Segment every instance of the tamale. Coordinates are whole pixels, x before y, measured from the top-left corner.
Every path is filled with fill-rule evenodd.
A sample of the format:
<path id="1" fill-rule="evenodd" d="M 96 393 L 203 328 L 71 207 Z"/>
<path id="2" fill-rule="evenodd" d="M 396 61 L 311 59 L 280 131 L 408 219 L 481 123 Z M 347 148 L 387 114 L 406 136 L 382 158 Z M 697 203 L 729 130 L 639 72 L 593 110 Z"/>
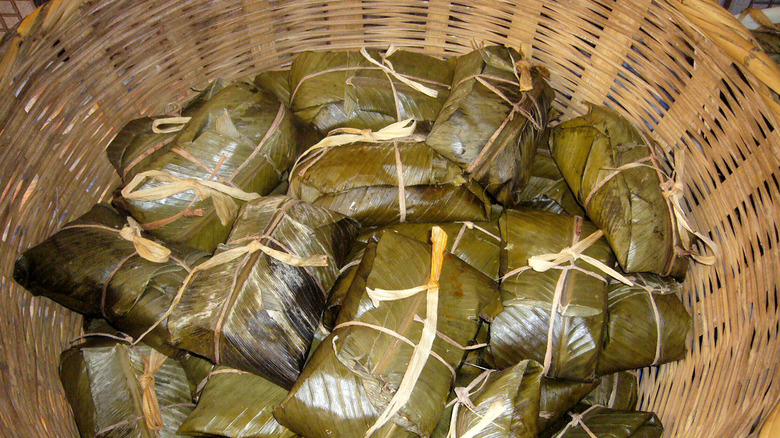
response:
<path id="1" fill-rule="evenodd" d="M 350 216 L 358 220 L 364 226 L 386 225 L 399 222 L 425 222 L 486 221 L 490 216 L 490 203 L 482 188 L 475 181 L 467 180 L 458 166 L 438 154 L 414 136 L 373 143 L 360 141 L 338 147 L 320 149 L 315 153 L 305 154 L 292 172 L 289 194 L 294 197 Z M 323 142 L 338 136 L 327 137 Z"/>
<path id="2" fill-rule="evenodd" d="M 222 89 L 193 113 L 192 117 L 176 135 L 169 150 L 144 166 L 130 181 L 126 181 L 116 202 L 120 204 L 151 233 L 168 242 L 186 244 L 211 253 L 228 235 L 240 203 L 271 192 L 279 183 L 282 175 L 292 164 L 299 146 L 300 139 L 291 113 L 284 104 L 269 93 L 244 82 L 236 82 Z"/>
<path id="3" fill-rule="evenodd" d="M 332 327 L 339 309 L 353 279 L 366 244 L 371 238 L 378 238 L 384 231 L 391 230 L 407 237 L 423 242 L 429 241 L 430 229 L 434 226 L 439 226 L 452 238 L 448 240 L 447 250 L 498 282 L 499 255 L 501 244 L 501 239 L 498 227 L 498 218 L 501 210 L 494 210 L 494 220 L 488 222 L 414 223 L 406 223 L 363 229 L 359 235 L 345 266 L 337 282 L 331 290 L 324 321 L 327 327 Z"/>
<path id="4" fill-rule="evenodd" d="M 585 213 L 561 174 L 550 153 L 549 149 L 546 145 L 537 149 L 531 169 L 531 175 L 525 188 L 517 194 L 515 200 L 518 206 L 538 209 L 560 214 L 568 214 L 574 216 L 585 216 Z"/>
<path id="5" fill-rule="evenodd" d="M 60 376 L 66 396 L 72 408 L 81 437 L 154 438 L 179 437 L 175 430 L 193 409 L 189 385 L 183 370 L 179 363 L 146 346 L 140 345 L 132 347 L 124 343 L 103 339 L 92 339 L 62 353 L 60 364 Z"/>
<path id="6" fill-rule="evenodd" d="M 325 134 L 336 128 L 344 127 L 376 130 L 394 122 L 410 118 L 419 121 L 422 131 L 428 131 L 448 96 L 455 65 L 454 59 L 444 61 L 422 54 L 391 48 L 384 53 L 374 50 L 331 52 L 302 52 L 294 60 L 289 73 L 290 105 L 295 114 L 306 123 L 313 125 L 320 133 Z"/>
<path id="7" fill-rule="evenodd" d="M 233 438 L 291 438 L 296 436 L 273 418 L 273 410 L 286 396 L 288 391 L 261 377 L 246 372 L 225 367 L 219 367 L 209 375 L 196 407 L 177 430 L 181 434 L 191 436 L 215 436 Z"/>
<path id="8" fill-rule="evenodd" d="M 35 295 L 43 295 L 77 312 L 92 316 L 100 315 L 104 293 L 109 281 L 115 277 L 116 271 L 126 261 L 147 257 L 153 260 L 149 265 L 164 264 L 169 257 L 170 251 L 160 244 L 144 238 L 135 222 L 108 205 L 98 204 L 85 214 L 67 224 L 55 234 L 21 254 L 14 264 L 14 280 Z"/>
<path id="9" fill-rule="evenodd" d="M 551 435 L 554 438 L 590 438 L 594 437 L 615 438 L 660 438 L 663 433 L 663 426 L 655 414 L 651 412 L 637 412 L 614 410 L 599 406 L 593 406 L 580 413 L 570 414 L 573 418 L 559 430 Z"/>
<path id="10" fill-rule="evenodd" d="M 516 193 L 523 189 L 530 176 L 530 170 L 536 149 L 547 139 L 545 132 L 551 103 L 554 98 L 554 92 L 537 68 L 522 67 L 522 63 L 528 64 L 516 50 L 504 47 L 488 46 L 458 57 L 454 74 L 452 90 L 436 120 L 426 143 L 433 149 L 460 166 L 500 202 L 508 207 L 516 204 Z"/>
<path id="11" fill-rule="evenodd" d="M 163 263 L 156 263 L 137 256 L 118 262 L 113 275 L 105 286 L 101 307 L 102 314 L 111 325 L 135 338 L 139 336 L 156 323 L 170 306 L 173 299 L 191 269 L 208 259 L 209 254 L 201 251 L 190 251 L 173 249 L 174 251 L 169 260 Z M 167 325 L 167 321 L 163 321 L 144 337 L 144 343 L 167 354 L 172 354 L 170 346 L 172 342 Z"/>
<path id="12" fill-rule="evenodd" d="M 466 221 L 426 223 L 405 223 L 388 225 L 380 227 L 363 229 L 357 239 L 361 242 L 367 242 L 371 235 L 378 235 L 388 230 L 394 231 L 404 236 L 420 241 L 425 242 L 429 241 L 430 230 L 434 225 L 441 228 L 451 237 L 448 241 L 447 251 L 469 264 L 497 282 L 499 277 L 500 251 L 502 244 L 498 223 L 500 215 L 500 210 L 494 210 L 491 221 L 472 222 Z"/>
<path id="13" fill-rule="evenodd" d="M 588 382 L 580 382 L 547 378 L 543 378 L 541 383 L 540 409 L 537 424 L 539 433 L 543 431 L 566 415 L 567 412 L 575 407 L 590 392 L 596 388 L 599 382 L 598 381 Z"/>
<path id="14" fill-rule="evenodd" d="M 456 257 L 446 253 L 441 229 L 434 227 L 434 247 L 389 231 L 382 234 L 381 240 L 369 242 L 333 331 L 316 350 L 286 399 L 274 413 L 278 421 L 301 436 L 309 438 L 339 437 L 403 437 L 428 436 L 433 432 L 446 403 L 456 366 L 464 355 L 461 348 L 477 333 L 479 310 L 496 297 L 496 288 L 492 280 Z M 410 295 L 396 289 L 414 288 Z"/>
<path id="15" fill-rule="evenodd" d="M 164 116 L 152 116 L 129 121 L 112 140 L 106 150 L 108 159 L 123 181 L 129 181 L 138 173 L 156 159 L 171 149 L 177 130 L 171 128 L 175 126 L 164 124 L 157 130 L 153 129 L 155 122 L 176 122 L 175 118 Z M 196 112 L 215 94 L 226 86 L 228 82 L 218 79 L 211 84 L 184 107 L 181 112 L 181 117 L 190 117 Z"/>
<path id="16" fill-rule="evenodd" d="M 168 327 L 174 345 L 207 358 L 219 364 L 258 374 L 286 388 L 290 387 L 300 371 L 324 308 L 328 290 L 333 284 L 358 230 L 358 224 L 350 218 L 291 198 L 277 196 L 258 199 L 244 204 L 226 245 L 219 247 L 213 258 L 195 268 L 185 281 L 170 312 Z"/>
<path id="17" fill-rule="evenodd" d="M 655 151 L 657 144 L 613 110 L 591 105 L 588 114 L 560 124 L 553 130 L 551 148 L 552 155 L 561 172 L 590 219 L 602 230 L 614 251 L 621 268 L 626 272 L 650 272 L 666 276 L 684 277 L 687 267 L 687 259 L 679 254 L 692 254 L 691 239 L 679 202 L 681 194 L 679 183 L 666 176 L 660 169 Z"/>
<path id="18" fill-rule="evenodd" d="M 457 401 L 464 405 L 457 407 L 457 419 L 452 424 L 451 434 L 455 437 L 466 436 L 500 438 L 535 438 L 537 434 L 537 424 L 540 402 L 540 387 L 543 368 L 537 362 L 526 360 L 504 370 L 495 372 L 486 371 L 468 385 L 460 390 L 462 395 Z"/>
<path id="19" fill-rule="evenodd" d="M 281 101 L 289 106 L 290 104 L 290 97 L 289 78 L 290 70 L 271 70 L 262 72 L 255 77 L 254 83 L 257 87 L 262 88 L 271 93 Z"/>
<path id="20" fill-rule="evenodd" d="M 593 224 L 578 217 L 571 217 L 531 210 L 506 210 L 499 221 L 506 248 L 502 251 L 501 270 L 502 276 L 501 291 L 504 309 L 491 324 L 490 335 L 491 350 L 499 368 L 505 368 L 525 359 L 532 359 L 544 364 L 545 376 L 575 380 L 592 380 L 595 376 L 597 361 L 604 338 L 607 304 L 607 283 L 610 276 L 621 276 L 613 270 L 614 257 L 602 234 Z"/>
<path id="21" fill-rule="evenodd" d="M 635 410 L 638 402 L 638 380 L 637 375 L 633 372 L 620 372 L 607 375 L 602 377 L 598 386 L 583 399 L 582 403 L 588 405 L 601 405 L 611 409 L 630 411 Z"/>
<path id="22" fill-rule="evenodd" d="M 607 337 L 599 359 L 598 370 L 599 375 L 657 365 L 682 359 L 686 353 L 687 337 L 691 327 L 691 318 L 678 297 L 681 285 L 673 280 L 664 278 L 651 274 L 636 274 L 632 279 L 634 286 L 614 284 L 609 287 Z"/>

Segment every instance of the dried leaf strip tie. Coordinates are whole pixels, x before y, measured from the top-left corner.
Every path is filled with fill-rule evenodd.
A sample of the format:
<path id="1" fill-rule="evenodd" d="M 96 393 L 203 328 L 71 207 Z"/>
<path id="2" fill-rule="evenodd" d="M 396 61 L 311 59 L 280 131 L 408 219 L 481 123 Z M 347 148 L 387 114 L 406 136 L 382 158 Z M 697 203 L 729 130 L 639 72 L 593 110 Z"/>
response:
<path id="1" fill-rule="evenodd" d="M 651 366 L 655 366 L 659 364 L 662 358 L 663 334 L 659 309 L 652 292 L 662 292 L 663 289 L 652 287 L 640 277 L 636 278 L 632 278 L 634 281 L 634 285 L 641 288 L 647 292 L 647 296 L 652 308 L 656 327 L 656 331 L 657 339 L 654 360 Z M 666 288 L 666 292 L 668 292 L 668 288 Z M 614 382 L 618 382 L 616 378 Z M 615 383 L 615 387 L 617 387 L 617 383 Z"/>
<path id="2" fill-rule="evenodd" d="M 571 422 L 567 424 L 565 428 L 562 430 L 561 435 L 566 431 L 571 428 L 580 427 L 588 434 L 590 438 L 599 438 L 596 434 L 592 432 L 584 422 L 583 419 L 591 410 L 604 407 L 603 405 L 597 405 L 592 406 L 580 414 L 570 413 L 569 414 L 572 418 Z"/>
<path id="3" fill-rule="evenodd" d="M 476 229 L 491 237 L 500 243 L 502 238 L 490 232 L 484 228 L 477 225 L 472 222 L 468 221 L 456 222 L 463 224 L 457 235 L 455 240 L 450 250 L 450 253 L 454 253 L 456 250 L 466 231 L 467 230 L 472 230 Z"/>
<path id="4" fill-rule="evenodd" d="M 156 134 L 163 134 L 174 133 L 182 130 L 187 123 L 193 118 L 191 117 L 169 117 L 156 119 L 152 122 L 152 132 Z"/>
<path id="5" fill-rule="evenodd" d="M 155 170 L 150 170 L 138 174 L 121 190 L 122 196 L 129 200 L 142 201 L 150 201 L 159 200 L 190 190 L 194 192 L 198 200 L 212 199 L 216 213 L 222 225 L 227 226 L 236 216 L 238 207 L 233 198 L 244 201 L 248 201 L 259 198 L 259 194 L 246 192 L 242 190 L 222 183 L 211 181 L 177 177 L 166 172 Z M 147 179 L 154 179 L 165 184 L 147 189 L 135 190 Z"/>
<path id="6" fill-rule="evenodd" d="M 471 394 L 485 385 L 490 374 L 497 370 L 486 370 L 472 380 L 466 387 L 455 387 L 454 392 L 457 397 L 446 406 L 454 405 L 451 417 L 447 438 L 457 438 L 457 421 L 460 405 L 465 406 L 476 415 L 480 416 L 475 410 L 476 408 L 470 398 Z M 504 408 L 501 402 L 496 401 L 492 404 L 479 422 L 463 434 L 460 438 L 468 437 L 472 438 L 474 437 L 504 412 Z M 475 390 L 475 387 L 481 383 L 480 388 Z"/>
<path id="7" fill-rule="evenodd" d="M 600 275 L 576 266 L 574 261 L 581 260 L 587 263 L 593 267 L 627 285 L 634 285 L 629 279 L 600 261 L 582 253 L 588 248 L 604 236 L 600 229 L 580 241 L 583 218 L 576 216 L 571 248 L 564 248 L 558 253 L 545 254 L 529 257 L 528 266 L 516 269 L 503 276 L 502 280 L 514 275 L 518 275 L 530 269 L 539 272 L 544 272 L 550 269 L 558 269 L 562 271 L 558 278 L 554 292 L 547 338 L 547 345 L 544 360 L 544 374 L 548 373 L 552 364 L 553 344 L 553 336 L 556 317 L 560 309 L 564 285 L 569 270 L 577 270 L 605 282 L 609 281 Z M 565 263 L 569 264 L 561 267 Z"/>

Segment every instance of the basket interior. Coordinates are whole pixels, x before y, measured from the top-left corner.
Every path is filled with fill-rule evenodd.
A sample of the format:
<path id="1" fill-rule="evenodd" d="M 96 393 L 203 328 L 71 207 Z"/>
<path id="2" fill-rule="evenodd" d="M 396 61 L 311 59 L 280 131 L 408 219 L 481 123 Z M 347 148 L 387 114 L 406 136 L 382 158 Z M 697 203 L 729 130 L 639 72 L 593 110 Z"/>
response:
<path id="1" fill-rule="evenodd" d="M 719 243 L 722 254 L 714 267 L 693 266 L 686 280 L 683 301 L 695 319 L 687 360 L 642 372 L 640 407 L 658 412 L 671 437 L 747 436 L 755 431 L 780 398 L 776 377 L 780 355 L 777 280 L 780 262 L 777 201 L 780 197 L 780 139 L 774 121 L 758 94 L 761 85 L 734 65 L 663 0 L 537 0 L 515 1 L 475 0 L 463 2 L 432 0 L 248 1 L 86 1 L 70 15 L 36 20 L 0 88 L 0 303 L 3 315 L 0 325 L 0 420 L 4 430 L 14 430 L 15 436 L 78 436 L 56 374 L 59 354 L 79 332 L 81 317 L 45 299 L 35 298 L 12 282 L 11 273 L 16 256 L 101 200 L 107 200 L 119 182 L 103 150 L 125 122 L 135 117 L 162 113 L 168 103 L 182 101 L 216 77 L 234 78 L 285 65 L 297 51 L 396 46 L 442 56 L 464 53 L 481 44 L 533 45 L 534 60 L 551 70 L 551 83 L 557 92 L 556 107 L 567 117 L 584 113 L 588 102 L 612 106 L 658 139 L 685 185 L 685 208 L 694 227 Z M 6 38 L 0 48 L 8 51 L 12 44 Z"/>

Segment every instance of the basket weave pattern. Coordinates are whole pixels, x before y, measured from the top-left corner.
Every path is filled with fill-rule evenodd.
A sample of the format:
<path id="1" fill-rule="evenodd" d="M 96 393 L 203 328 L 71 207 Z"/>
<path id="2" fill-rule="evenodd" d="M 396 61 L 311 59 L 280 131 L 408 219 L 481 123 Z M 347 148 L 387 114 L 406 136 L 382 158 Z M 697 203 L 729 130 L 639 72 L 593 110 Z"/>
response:
<path id="1" fill-rule="evenodd" d="M 718 242 L 723 253 L 714 267 L 693 266 L 686 280 L 683 300 L 695 319 L 687 360 L 642 372 L 640 408 L 657 411 L 671 437 L 743 437 L 755 432 L 780 398 L 778 296 L 780 265 L 780 136 L 776 121 L 760 96 L 767 88 L 750 74 L 744 74 L 671 5 L 673 0 L 528 0 L 524 1 L 356 0 L 87 1 L 55 0 L 19 26 L 21 36 L 5 38 L 0 45 L 0 324 L 0 434 L 21 437 L 69 437 L 78 436 L 57 375 L 58 355 L 79 332 L 81 318 L 46 299 L 35 298 L 11 281 L 14 258 L 99 201 L 108 199 L 119 180 L 105 157 L 104 148 L 125 122 L 140 115 L 162 114 L 167 103 L 181 101 L 216 77 L 239 77 L 286 64 L 301 50 L 333 50 L 394 45 L 445 57 L 470 51 L 474 43 L 533 44 L 535 60 L 551 69 L 557 108 L 568 117 L 585 112 L 585 102 L 607 103 L 653 134 L 669 156 L 684 157 L 685 206 L 695 227 Z"/>

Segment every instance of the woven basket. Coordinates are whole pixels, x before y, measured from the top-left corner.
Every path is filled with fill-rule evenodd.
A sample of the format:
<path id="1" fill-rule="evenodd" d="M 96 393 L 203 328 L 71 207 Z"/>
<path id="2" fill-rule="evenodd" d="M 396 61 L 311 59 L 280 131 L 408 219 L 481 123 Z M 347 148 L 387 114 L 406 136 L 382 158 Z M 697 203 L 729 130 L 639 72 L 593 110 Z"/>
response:
<path id="1" fill-rule="evenodd" d="M 679 0 L 462 0 L 351 0 L 93 1 L 55 0 L 20 24 L 17 35 L 9 35 L 0 45 L 0 311 L 0 434 L 17 437 L 70 437 L 78 435 L 57 376 L 58 355 L 79 332 L 81 318 L 46 299 L 35 298 L 11 281 L 12 263 L 20 252 L 37 243 L 98 201 L 106 200 L 119 182 L 103 151 L 113 136 L 130 118 L 163 112 L 167 103 L 180 101 L 213 78 L 241 76 L 284 65 L 298 51 L 352 49 L 364 46 L 385 48 L 390 44 L 443 56 L 468 52 L 474 43 L 533 44 L 536 60 L 551 69 L 557 108 L 569 117 L 584 112 L 586 102 L 607 103 L 653 134 L 667 153 L 684 154 L 685 203 L 693 225 L 719 243 L 722 255 L 714 267 L 694 266 L 687 276 L 683 300 L 695 319 L 688 357 L 682 362 L 642 371 L 640 408 L 658 412 L 670 437 L 742 437 L 758 434 L 762 423 L 780 399 L 778 298 L 780 190 L 780 120 L 770 108 L 766 83 L 734 61 L 705 35 L 710 31 L 681 12 Z"/>

